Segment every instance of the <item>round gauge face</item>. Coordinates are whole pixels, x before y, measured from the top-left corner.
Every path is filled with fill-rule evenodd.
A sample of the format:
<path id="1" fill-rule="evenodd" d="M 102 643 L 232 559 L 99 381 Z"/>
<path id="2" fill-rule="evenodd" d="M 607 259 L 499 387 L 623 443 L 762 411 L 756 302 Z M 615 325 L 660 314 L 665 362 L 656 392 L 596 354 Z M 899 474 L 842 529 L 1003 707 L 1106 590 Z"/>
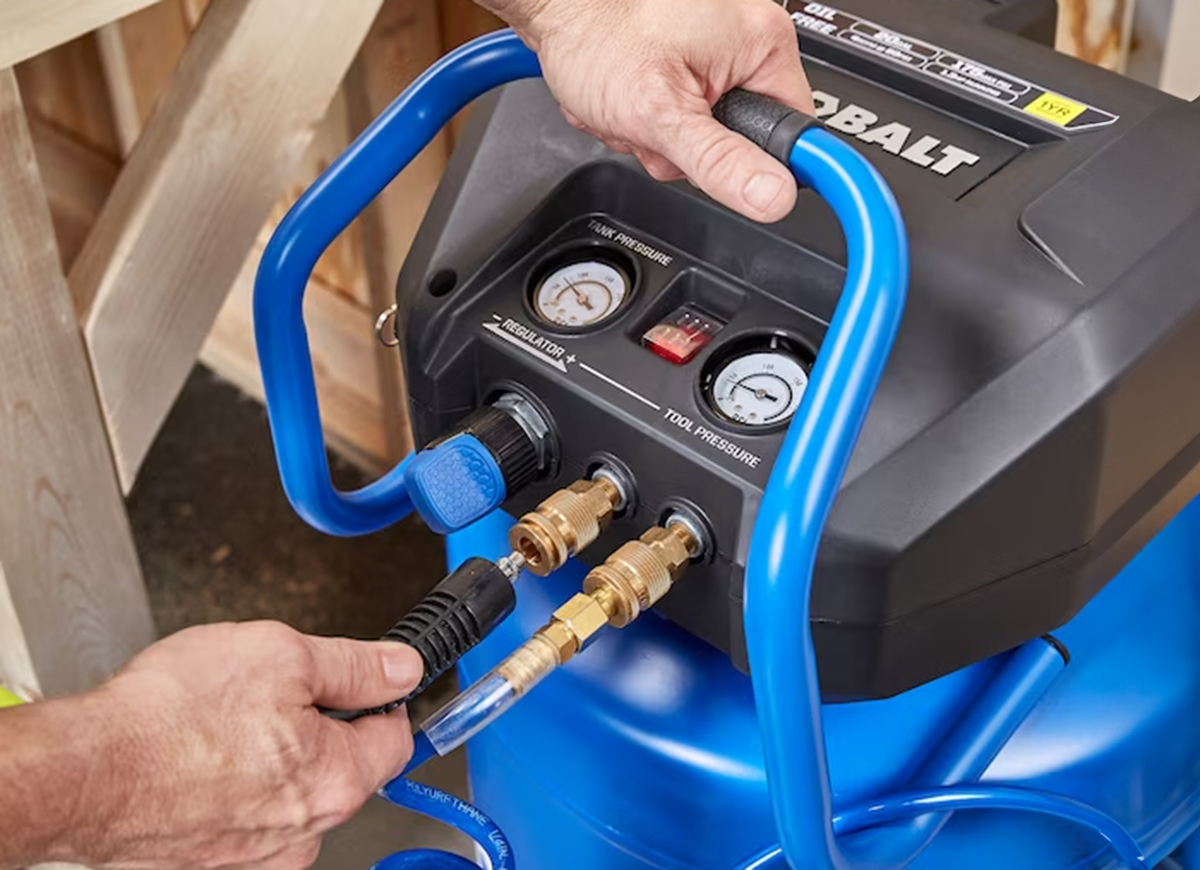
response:
<path id="1" fill-rule="evenodd" d="M 609 264 L 597 261 L 582 261 L 558 268 L 543 279 L 534 290 L 533 304 L 536 312 L 545 322 L 568 328 L 580 328 L 598 325 L 612 317 L 622 305 L 630 291 L 630 281 L 624 272 Z"/>
<path id="2" fill-rule="evenodd" d="M 724 364 L 714 375 L 710 389 L 710 399 L 716 410 L 727 419 L 748 426 L 769 426 L 787 421 L 795 414 L 808 383 L 807 373 L 801 362 L 789 353 L 781 350 L 750 351 Z"/>

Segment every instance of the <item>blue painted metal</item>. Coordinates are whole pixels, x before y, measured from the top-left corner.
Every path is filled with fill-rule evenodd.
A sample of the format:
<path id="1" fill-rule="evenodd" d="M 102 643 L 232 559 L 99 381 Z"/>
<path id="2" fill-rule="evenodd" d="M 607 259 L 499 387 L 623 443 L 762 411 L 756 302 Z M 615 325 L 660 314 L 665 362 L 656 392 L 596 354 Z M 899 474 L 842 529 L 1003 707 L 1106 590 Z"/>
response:
<path id="1" fill-rule="evenodd" d="M 338 492 L 331 482 L 319 414 L 312 365 L 301 307 L 309 276 L 322 253 L 461 108 L 479 96 L 506 82 L 541 75 L 536 56 L 510 31 L 501 31 L 474 41 L 441 59 L 414 82 L 301 197 L 278 227 L 263 255 L 257 278 L 254 302 L 255 331 L 269 418 L 284 490 L 296 511 L 313 526 L 332 535 L 363 535 L 386 527 L 407 515 L 413 507 L 405 482 L 405 463 L 363 489 L 349 493 Z"/>
<path id="2" fill-rule="evenodd" d="M 750 682 L 714 650 L 652 614 L 622 632 L 605 635 L 469 745 L 473 798 L 507 833 L 524 870 L 647 870 L 727 870 L 776 842 Z M 1200 823 L 1200 730 L 1186 726 L 1200 717 L 1200 505 L 1199 501 L 1187 508 L 1057 636 L 1072 650 L 1072 663 L 988 769 L 983 782 L 1036 789 L 1080 799 L 1125 825 L 1155 863 L 1173 851 Z M 847 807 L 908 787 L 948 731 L 1003 666 L 1003 660 L 987 661 L 887 701 L 825 706 L 823 712 L 835 808 Z M 957 814 L 911 866 L 915 870 L 1114 870 L 1121 866 L 1095 834 L 1055 818 L 987 811 Z M 577 590 L 584 571 L 572 564 L 551 579 L 522 578 L 517 612 L 463 662 L 463 680 L 477 679 L 540 625 L 559 602 Z M 502 554 L 509 518 L 498 513 L 448 539 L 450 560 Z"/>

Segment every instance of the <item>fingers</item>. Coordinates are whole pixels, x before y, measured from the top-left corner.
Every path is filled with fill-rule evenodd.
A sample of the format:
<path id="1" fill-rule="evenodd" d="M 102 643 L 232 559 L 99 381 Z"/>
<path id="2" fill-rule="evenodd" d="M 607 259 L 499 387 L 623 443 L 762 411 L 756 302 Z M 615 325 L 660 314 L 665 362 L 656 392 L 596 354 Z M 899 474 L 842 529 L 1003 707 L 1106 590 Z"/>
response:
<path id="1" fill-rule="evenodd" d="M 370 716 L 351 723 L 354 733 L 360 772 L 367 779 L 370 791 L 374 792 L 401 773 L 413 753 L 413 738 L 410 723 L 401 710 L 387 716 Z"/>
<path id="2" fill-rule="evenodd" d="M 314 704 L 336 709 L 351 710 L 382 706 L 405 696 L 415 688 L 422 678 L 424 665 L 419 654 L 411 648 L 401 644 L 386 642 L 366 642 L 335 638 L 305 637 L 311 656 L 312 671 L 310 678 Z"/>
<path id="3" fill-rule="evenodd" d="M 772 18 L 770 31 L 772 46 L 766 58 L 739 86 L 745 89 L 769 96 L 808 115 L 815 114 L 815 107 L 809 83 L 800 57 L 797 33 L 786 12 L 780 7 L 774 7 L 770 13 Z"/>
<path id="4" fill-rule="evenodd" d="M 692 110 L 678 116 L 655 137 L 659 153 L 706 193 L 723 204 L 755 220 L 769 222 L 780 220 L 789 213 L 795 204 L 797 188 L 794 178 L 786 168 L 748 140 L 724 127 L 706 110 Z"/>

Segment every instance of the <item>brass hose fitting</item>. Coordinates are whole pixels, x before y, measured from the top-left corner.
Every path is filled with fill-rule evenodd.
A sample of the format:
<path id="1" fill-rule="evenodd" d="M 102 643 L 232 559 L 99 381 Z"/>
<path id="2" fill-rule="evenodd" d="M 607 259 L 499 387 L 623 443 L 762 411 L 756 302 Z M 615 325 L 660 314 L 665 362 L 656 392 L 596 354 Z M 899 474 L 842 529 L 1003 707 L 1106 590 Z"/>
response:
<path id="1" fill-rule="evenodd" d="M 680 577 L 688 564 L 698 553 L 702 543 L 685 523 L 673 523 L 666 528 L 652 527 L 637 540 L 628 542 L 611 555 L 602 565 L 593 569 L 584 580 L 584 589 L 555 611 L 549 623 L 541 628 L 522 646 L 497 667 L 496 672 L 506 679 L 518 696 L 525 693 L 556 668 L 574 657 L 591 637 L 606 625 L 622 629 L 660 600 Z"/>
<path id="2" fill-rule="evenodd" d="M 590 480 L 580 480 L 550 496 L 534 511 L 523 516 L 509 532 L 509 541 L 514 551 L 524 556 L 526 569 L 540 576 L 546 576 L 564 565 L 568 560 L 591 544 L 608 525 L 614 513 L 625 500 L 625 495 L 608 476 L 597 476 Z"/>
<path id="3" fill-rule="evenodd" d="M 655 527 L 648 530 L 638 540 L 628 542 L 587 575 L 583 584 L 584 592 L 601 603 L 608 617 L 608 623 L 617 628 L 623 628 L 660 600 L 679 578 L 689 562 L 698 554 L 702 543 L 685 523 L 673 523 L 666 528 Z"/>

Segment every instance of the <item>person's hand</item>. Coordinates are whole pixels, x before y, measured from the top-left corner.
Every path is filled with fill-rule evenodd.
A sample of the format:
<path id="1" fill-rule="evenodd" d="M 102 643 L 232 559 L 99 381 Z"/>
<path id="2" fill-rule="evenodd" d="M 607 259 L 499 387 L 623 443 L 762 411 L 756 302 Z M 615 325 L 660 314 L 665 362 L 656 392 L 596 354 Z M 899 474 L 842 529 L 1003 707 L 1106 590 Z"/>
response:
<path id="1" fill-rule="evenodd" d="M 783 218 L 795 204 L 797 185 L 787 169 L 749 142 L 712 119 L 711 107 L 719 97 L 736 86 L 763 93 L 811 115 L 813 108 L 811 93 L 801 63 L 796 32 L 787 11 L 770 0 L 486 0 L 539 55 L 546 79 L 570 123 L 593 134 L 619 153 L 633 153 L 656 180 L 687 179 L 717 200 L 755 220 L 774 221 Z"/>
<path id="2" fill-rule="evenodd" d="M 81 801 L 75 822 L 78 857 L 96 865 L 157 869 L 260 868 L 264 870 L 301 870 L 316 860 L 322 834 L 352 816 L 375 790 L 400 772 L 412 752 L 411 728 L 403 712 L 346 723 L 321 716 L 315 704 L 344 710 L 381 706 L 409 693 L 421 679 L 422 661 L 414 650 L 397 644 L 308 637 L 278 623 L 210 625 L 186 630 L 149 648 L 104 688 L 81 699 L 92 706 L 93 722 L 113 735 L 112 756 L 102 765 L 118 782 L 84 784 L 104 790 L 89 806 Z"/>

